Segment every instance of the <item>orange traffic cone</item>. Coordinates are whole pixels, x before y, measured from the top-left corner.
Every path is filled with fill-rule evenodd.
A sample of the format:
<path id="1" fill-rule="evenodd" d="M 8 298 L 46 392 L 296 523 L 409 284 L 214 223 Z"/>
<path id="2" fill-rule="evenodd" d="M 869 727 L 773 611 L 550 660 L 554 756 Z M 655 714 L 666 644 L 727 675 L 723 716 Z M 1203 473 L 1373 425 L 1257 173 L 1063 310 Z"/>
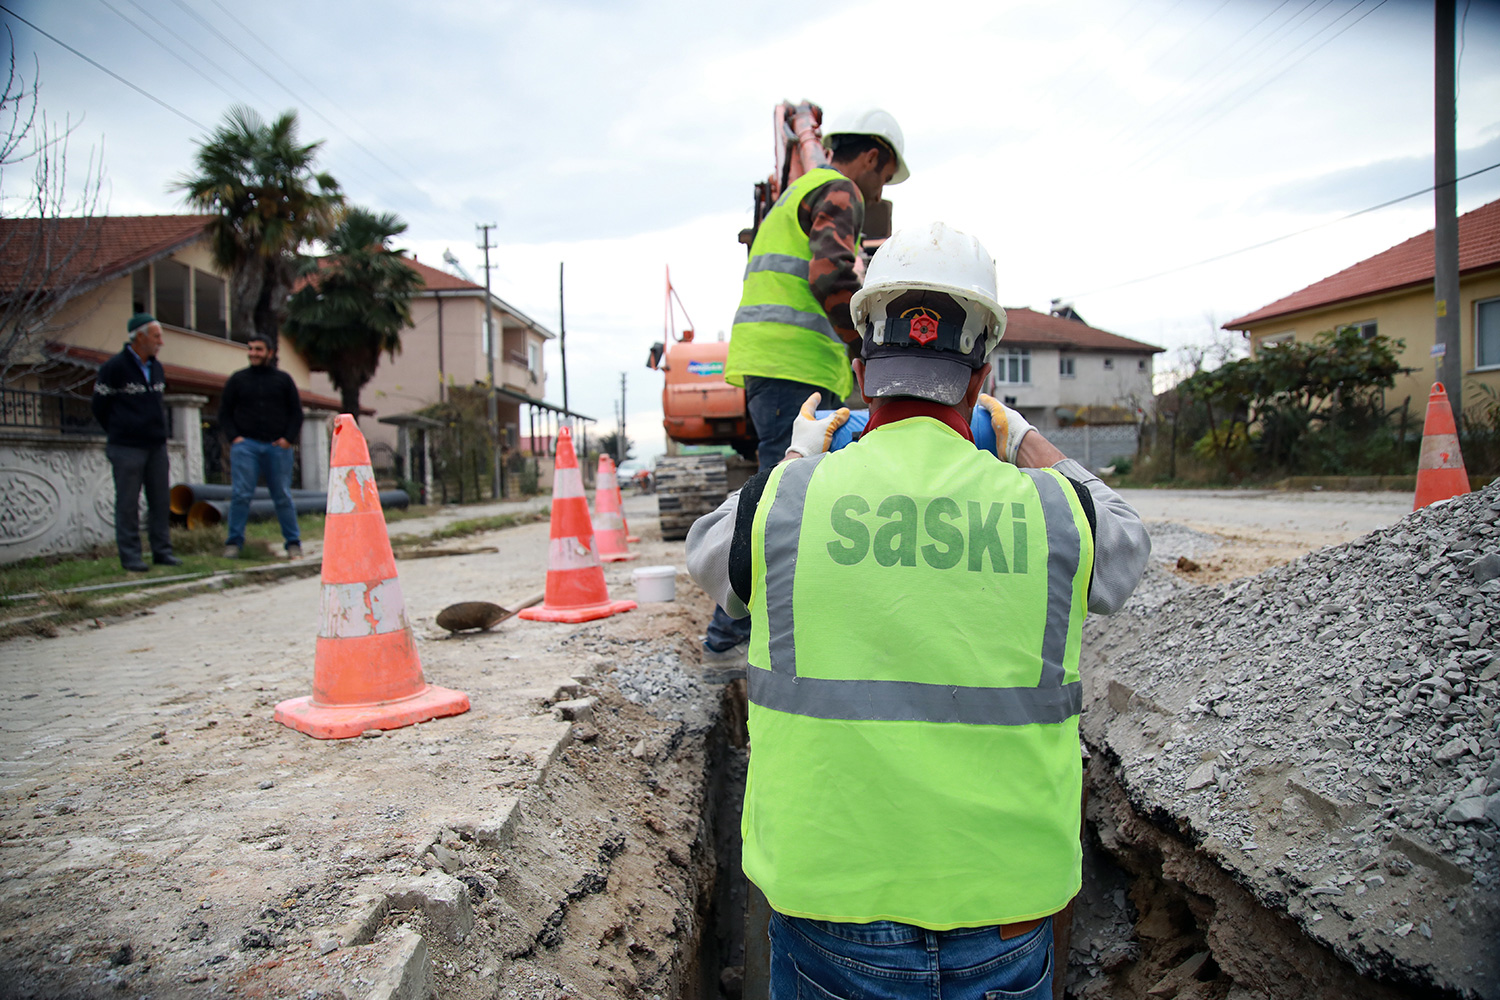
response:
<path id="1" fill-rule="evenodd" d="M 333 433 L 322 565 L 321 625 L 316 645 L 312 696 L 282 701 L 274 711 L 274 720 L 319 739 L 353 738 L 370 729 L 393 729 L 470 710 L 470 701 L 465 693 L 425 684 L 394 561 L 366 443 L 352 415 L 339 415 Z"/>
<path id="2" fill-rule="evenodd" d="M 1470 492 L 1468 478 L 1461 453 L 1451 406 L 1444 385 L 1434 382 L 1429 399 L 1418 466 L 1413 510 Z"/>
<path id="3" fill-rule="evenodd" d="M 622 502 L 613 461 L 608 455 L 601 455 L 598 469 L 593 524 L 601 561 L 613 562 L 634 560 L 639 555 L 628 551 L 627 543 L 627 530 L 623 517 Z"/>
<path id="4" fill-rule="evenodd" d="M 522 619 L 576 623 L 605 617 L 637 608 L 635 601 L 610 601 L 597 550 L 585 493 L 569 429 L 565 427 L 559 430 L 554 477 L 548 571 L 543 606 L 523 609 L 519 614 Z"/>

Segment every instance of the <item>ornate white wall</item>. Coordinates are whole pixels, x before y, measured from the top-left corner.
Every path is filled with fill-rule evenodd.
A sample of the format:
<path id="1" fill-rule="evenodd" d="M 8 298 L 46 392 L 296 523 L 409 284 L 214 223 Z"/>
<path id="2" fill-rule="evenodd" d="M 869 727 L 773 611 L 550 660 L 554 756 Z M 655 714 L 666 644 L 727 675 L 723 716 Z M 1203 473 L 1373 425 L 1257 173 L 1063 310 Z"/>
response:
<path id="1" fill-rule="evenodd" d="M 102 437 L 63 438 L 56 435 L 11 431 L 0 434 L 0 565 L 35 556 L 80 552 L 99 544 L 114 546 L 114 482 Z M 172 482 L 184 482 L 188 463 L 184 442 L 174 439 L 168 442 Z"/>

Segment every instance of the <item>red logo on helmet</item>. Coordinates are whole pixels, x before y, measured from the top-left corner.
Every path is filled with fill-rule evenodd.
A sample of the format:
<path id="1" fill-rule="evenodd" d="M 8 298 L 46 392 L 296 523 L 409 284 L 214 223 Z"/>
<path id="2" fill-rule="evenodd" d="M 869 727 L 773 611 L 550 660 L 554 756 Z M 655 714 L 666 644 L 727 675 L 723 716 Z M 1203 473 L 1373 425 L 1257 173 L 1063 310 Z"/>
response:
<path id="1" fill-rule="evenodd" d="M 938 337 L 938 322 L 936 318 L 923 312 L 911 318 L 910 323 L 909 338 L 924 346 L 925 346 Z"/>

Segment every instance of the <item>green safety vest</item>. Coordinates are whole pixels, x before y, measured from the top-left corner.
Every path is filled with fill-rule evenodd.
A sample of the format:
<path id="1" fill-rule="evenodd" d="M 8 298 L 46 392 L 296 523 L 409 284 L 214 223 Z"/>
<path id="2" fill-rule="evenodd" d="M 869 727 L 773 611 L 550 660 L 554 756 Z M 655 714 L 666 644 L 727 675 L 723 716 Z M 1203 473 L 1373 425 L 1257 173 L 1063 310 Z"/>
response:
<path id="1" fill-rule="evenodd" d="M 849 448 L 776 467 L 753 518 L 749 725 L 752 748 L 742 822 L 744 871 L 779 913 L 847 923 L 889 919 L 937 930 L 1011 923 L 1061 911 L 1081 886 L 1079 715 L 1083 698 L 1077 665 L 1094 555 L 1090 525 L 1072 485 L 1052 469 L 1017 469 L 982 451 L 934 418 L 916 417 L 883 426 Z"/>
<path id="2" fill-rule="evenodd" d="M 726 380 L 732 385 L 743 386 L 746 375 L 793 380 L 829 389 L 842 398 L 849 396 L 854 388 L 846 346 L 833 327 L 823 307 L 811 291 L 808 279 L 811 254 L 809 239 L 798 221 L 798 207 L 809 191 L 845 176 L 832 168 L 816 168 L 792 183 L 765 217 L 754 240 L 745 273 L 741 303 L 735 315 L 725 369 Z"/>

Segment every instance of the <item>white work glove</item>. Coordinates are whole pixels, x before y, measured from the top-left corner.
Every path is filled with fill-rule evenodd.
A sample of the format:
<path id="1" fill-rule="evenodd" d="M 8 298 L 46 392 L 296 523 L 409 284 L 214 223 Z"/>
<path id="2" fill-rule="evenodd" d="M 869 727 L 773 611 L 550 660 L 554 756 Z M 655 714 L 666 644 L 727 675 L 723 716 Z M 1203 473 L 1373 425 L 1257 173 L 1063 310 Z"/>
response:
<path id="1" fill-rule="evenodd" d="M 989 413 L 995 434 L 998 457 L 1011 464 L 1016 464 L 1017 452 L 1025 435 L 1035 429 L 1024 416 L 988 394 L 979 394 L 977 403 Z"/>
<path id="2" fill-rule="evenodd" d="M 850 418 L 849 408 L 841 408 L 822 418 L 815 417 L 817 406 L 821 398 L 821 393 L 812 393 L 804 403 L 793 423 L 790 443 L 785 458 L 813 456 L 827 452 L 836 431 Z"/>

